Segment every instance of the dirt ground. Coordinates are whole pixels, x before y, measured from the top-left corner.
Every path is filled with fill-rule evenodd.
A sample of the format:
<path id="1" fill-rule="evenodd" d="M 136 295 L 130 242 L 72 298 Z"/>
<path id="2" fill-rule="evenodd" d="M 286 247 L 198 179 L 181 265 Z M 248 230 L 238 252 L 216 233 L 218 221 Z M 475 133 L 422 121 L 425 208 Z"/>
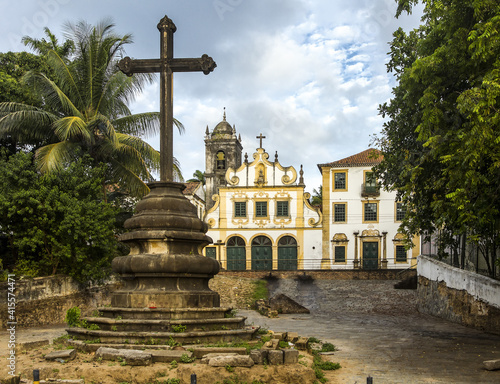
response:
<path id="1" fill-rule="evenodd" d="M 150 366 L 141 367 L 137 366 L 122 366 L 120 362 L 104 361 L 97 361 L 94 353 L 78 353 L 74 360 L 64 363 L 46 361 L 42 356 L 54 350 L 57 345 L 51 345 L 25 352 L 17 355 L 16 364 L 22 379 L 33 379 L 32 373 L 34 369 L 40 370 L 40 380 L 61 379 L 84 379 L 86 384 L 126 384 L 160 384 L 167 383 L 170 378 L 180 379 L 180 383 L 190 383 L 191 374 L 196 374 L 198 384 L 205 384 L 224 383 L 224 380 L 232 384 L 247 382 L 249 384 L 253 382 L 280 384 L 292 384 L 297 383 L 310 384 L 314 382 L 316 378 L 314 372 L 311 368 L 312 356 L 306 353 L 301 353 L 300 364 L 277 366 L 256 365 L 251 368 L 244 368 L 240 367 L 230 368 L 209 367 L 198 360 L 188 364 L 178 363 L 175 368 L 169 363 L 155 363 Z M 0 367 L 0 377 L 7 377 L 6 367 Z"/>

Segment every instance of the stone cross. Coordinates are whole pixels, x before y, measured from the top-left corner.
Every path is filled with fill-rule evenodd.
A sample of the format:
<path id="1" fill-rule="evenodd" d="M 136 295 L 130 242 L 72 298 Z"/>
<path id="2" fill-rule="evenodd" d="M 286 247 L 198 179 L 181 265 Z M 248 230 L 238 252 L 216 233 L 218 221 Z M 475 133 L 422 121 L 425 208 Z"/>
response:
<path id="1" fill-rule="evenodd" d="M 262 133 L 260 133 L 260 135 L 255 138 L 261 139 L 260 140 L 260 147 L 258 148 L 262 148 L 262 139 L 266 138 L 266 137 L 262 135 Z"/>
<path id="2" fill-rule="evenodd" d="M 135 73 L 160 73 L 160 181 L 173 181 L 173 72 L 186 72 L 201 71 L 206 75 L 215 70 L 216 64 L 212 58 L 205 54 L 198 58 L 173 58 L 173 34 L 176 30 L 176 27 L 172 20 L 165 15 L 156 26 L 160 32 L 160 59 L 149 59 L 133 60 L 129 57 L 123 58 L 118 64 L 118 68 L 126 75 L 131 76 Z"/>

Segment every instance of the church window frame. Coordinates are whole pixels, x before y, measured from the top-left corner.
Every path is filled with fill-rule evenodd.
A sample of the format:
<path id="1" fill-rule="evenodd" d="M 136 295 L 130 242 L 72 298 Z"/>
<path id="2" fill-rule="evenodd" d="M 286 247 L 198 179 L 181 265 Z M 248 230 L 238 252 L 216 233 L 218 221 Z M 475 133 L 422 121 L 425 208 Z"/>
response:
<path id="1" fill-rule="evenodd" d="M 395 263 L 408 263 L 408 252 L 405 246 L 403 245 L 395 245 Z"/>
<path id="2" fill-rule="evenodd" d="M 264 218 L 268 217 L 268 202 L 266 201 L 256 201 L 255 204 L 255 217 L 258 218 Z"/>
<path id="3" fill-rule="evenodd" d="M 406 208 L 403 202 L 395 202 L 395 222 L 400 222 L 404 220 L 406 213 Z"/>
<path id="4" fill-rule="evenodd" d="M 234 204 L 234 217 L 237 218 L 243 218 L 247 217 L 247 205 L 246 201 L 235 201 Z"/>
<path id="5" fill-rule="evenodd" d="M 347 221 L 347 203 L 342 203 L 337 202 L 333 203 L 333 222 L 338 223 L 346 223 Z"/>
<path id="6" fill-rule="evenodd" d="M 347 185 L 348 179 L 348 174 L 347 170 L 337 170 L 335 171 L 334 171 L 332 176 L 333 186 L 333 191 L 347 191 L 348 189 Z"/>
<path id="7" fill-rule="evenodd" d="M 345 264 L 346 262 L 346 245 L 335 245 L 334 248 L 334 263 Z"/>
<path id="8" fill-rule="evenodd" d="M 370 223 L 378 223 L 379 219 L 379 211 L 378 207 L 379 203 L 378 201 L 368 201 L 363 203 L 363 222 Z"/>
<path id="9" fill-rule="evenodd" d="M 289 211 L 289 201 L 286 200 L 276 201 L 276 216 L 279 217 L 288 217 L 290 216 Z"/>

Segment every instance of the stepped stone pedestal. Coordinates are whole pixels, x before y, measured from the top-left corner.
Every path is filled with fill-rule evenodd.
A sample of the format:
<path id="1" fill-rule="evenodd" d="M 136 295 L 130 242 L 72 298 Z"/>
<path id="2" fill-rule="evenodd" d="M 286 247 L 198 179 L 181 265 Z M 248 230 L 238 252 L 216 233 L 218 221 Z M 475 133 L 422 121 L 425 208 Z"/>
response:
<path id="1" fill-rule="evenodd" d="M 150 193 L 137 204 L 134 216 L 125 222 L 125 228 L 131 230 L 121 236 L 120 240 L 130 246 L 130 255 L 115 258 L 112 263 L 113 271 L 119 274 L 123 281 L 122 287 L 111 294 L 111 307 L 98 308 L 102 317 L 85 318 L 90 328 L 71 328 L 66 331 L 75 338 L 100 343 L 109 343 L 159 344 L 177 342 L 206 342 L 229 341 L 236 339 L 250 340 L 257 329 L 244 327 L 245 317 L 228 317 L 232 308 L 221 308 L 219 295 L 208 287 L 209 280 L 219 272 L 219 262 L 201 255 L 202 249 L 213 241 L 206 234 L 209 227 L 197 217 L 196 209 L 182 194 L 184 184 L 172 182 L 157 182 L 149 184 Z"/>

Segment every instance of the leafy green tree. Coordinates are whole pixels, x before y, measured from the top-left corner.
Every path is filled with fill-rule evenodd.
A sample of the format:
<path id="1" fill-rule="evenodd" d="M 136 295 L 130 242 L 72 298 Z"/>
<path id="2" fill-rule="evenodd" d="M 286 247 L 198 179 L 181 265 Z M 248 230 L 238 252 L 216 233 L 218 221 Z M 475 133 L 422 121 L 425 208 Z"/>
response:
<path id="1" fill-rule="evenodd" d="M 500 197 L 499 191 L 500 167 L 500 128 L 499 120 L 500 97 L 500 4 L 495 0 L 423 0 L 425 7 L 422 26 L 406 34 L 402 29 L 395 31 L 387 69 L 395 74 L 398 84 L 393 90 L 393 98 L 379 108 L 382 116 L 388 118 L 381 135 L 376 141 L 384 156 L 384 161 L 375 169 L 387 188 L 398 191 L 407 208 L 402 228 L 410 237 L 415 234 L 442 233 L 441 249 L 462 247 L 465 238 L 478 245 L 488 265 L 490 274 L 496 273 L 493 267 L 499 239 Z M 410 12 L 418 0 L 398 0 L 398 17 L 403 11 Z"/>
<path id="2" fill-rule="evenodd" d="M 67 36 L 74 45 L 74 55 L 69 59 L 62 55 L 66 53 L 64 46 L 60 50 L 50 31 L 46 30 L 50 42 L 25 38 L 25 42 L 43 54 L 53 78 L 46 73 L 38 70 L 27 72 L 22 81 L 44 100 L 41 107 L 13 102 L 0 103 L 0 135 L 36 147 L 36 163 L 41 172 L 58 171 L 85 154 L 89 155 L 98 164 L 103 163 L 107 165 L 106 184 L 117 184 L 139 197 L 150 191 L 145 183 L 153 180 L 153 173 L 159 169 L 159 153 L 137 136 L 157 133 L 159 124 L 159 114 L 155 112 L 132 114 L 127 105 L 152 77 L 139 74 L 129 78 L 117 69 L 116 61 L 123 52 L 124 46 L 132 41 L 130 35 L 119 36 L 113 32 L 113 24 L 107 21 L 91 26 L 83 22 L 66 25 Z"/>
<path id="3" fill-rule="evenodd" d="M 193 178 L 192 178 L 186 181 L 189 182 L 201 182 L 203 186 L 206 182 L 205 178 L 205 174 L 202 171 L 198 170 L 196 170 L 193 174 Z"/>
<path id="4" fill-rule="evenodd" d="M 82 282 L 102 280 L 109 275 L 111 258 L 118 255 L 119 245 L 116 236 L 115 218 L 120 209 L 105 201 L 101 185 L 104 175 L 104 167 L 90 167 L 90 159 L 82 158 L 63 170 L 42 175 L 36 171 L 32 154 L 20 152 L 9 157 L 0 159 L 0 225 L 2 236 L 8 240 L 7 246 L 2 249 L 3 266 L 23 275 L 34 276 L 52 275 L 58 273 L 67 274 Z"/>
<path id="5" fill-rule="evenodd" d="M 323 190 L 321 184 L 318 189 L 313 188 L 313 193 L 310 201 L 311 205 L 316 206 L 322 207 L 322 196 Z"/>

